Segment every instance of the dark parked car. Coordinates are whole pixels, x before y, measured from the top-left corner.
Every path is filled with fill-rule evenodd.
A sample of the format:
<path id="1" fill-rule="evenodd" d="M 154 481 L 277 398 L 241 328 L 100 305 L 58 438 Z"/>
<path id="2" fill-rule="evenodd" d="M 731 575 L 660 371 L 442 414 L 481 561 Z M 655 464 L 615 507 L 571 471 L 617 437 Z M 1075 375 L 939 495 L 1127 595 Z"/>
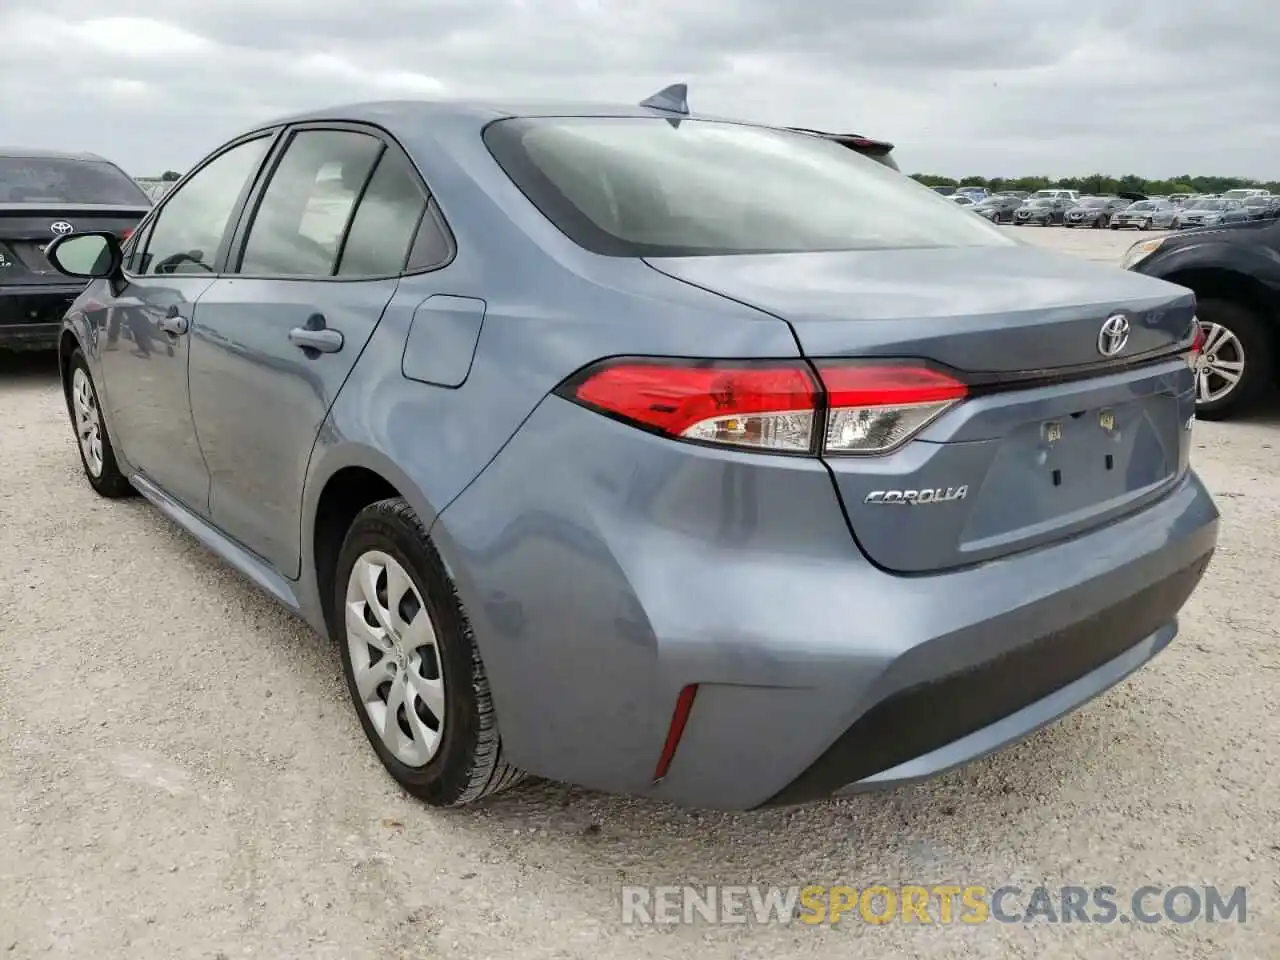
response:
<path id="1" fill-rule="evenodd" d="M 1068 209 L 1074 202 L 1065 197 L 1041 197 L 1028 200 L 1017 209 L 1014 216 L 1014 224 L 1019 226 L 1030 225 L 1044 226 L 1063 223 Z"/>
<path id="2" fill-rule="evenodd" d="M 1179 211 L 1173 225 L 1178 229 L 1223 225 L 1248 222 L 1250 218 L 1248 211 L 1241 200 L 1219 197 L 1198 200 L 1188 204 Z"/>
<path id="3" fill-rule="evenodd" d="M 53 349 L 57 346 L 63 314 L 85 284 L 71 281 L 52 266 L 45 257 L 44 248 L 56 237 L 88 230 L 107 230 L 124 239 L 153 205 L 135 181 L 116 166 L 100 156 L 31 149 L 0 149 L 0 349 L 21 350 Z"/>
<path id="4" fill-rule="evenodd" d="M 1027 245 L 893 171 L 810 134 L 690 115 L 681 89 L 633 106 L 396 101 L 338 107 L 264 123 L 218 148 L 178 183 L 123 246 L 110 231 L 61 238 L 48 256 L 89 285 L 67 314 L 58 359 L 86 482 L 108 499 L 137 492 L 336 644 L 351 704 L 378 760 L 405 789 L 437 806 L 465 805 L 532 775 L 694 806 L 741 810 L 913 782 L 1020 740 L 1132 674 L 1174 641 L 1178 612 L 1201 579 L 1217 543 L 1219 512 L 1191 466 L 1193 295 L 1178 286 Z M 126 311 L 155 344 L 146 356 L 103 347 L 112 312 Z M 156 654 L 191 699 L 207 686 L 183 666 L 181 644 Z M 244 665 L 243 705 L 263 692 L 263 670 Z M 188 721 L 143 701 L 155 728 Z"/>
<path id="5" fill-rule="evenodd" d="M 1135 201 L 1112 215 L 1110 222 L 1110 229 L 1120 229 L 1135 228 L 1141 231 L 1147 231 L 1153 229 L 1167 229 L 1174 226 L 1179 210 L 1173 203 L 1163 198 L 1153 198 Z"/>
<path id="6" fill-rule="evenodd" d="M 1023 201 L 1017 197 L 1005 195 L 994 195 L 983 200 L 971 209 L 975 213 L 995 223 L 1013 223 L 1016 211 L 1022 206 Z"/>
<path id="7" fill-rule="evenodd" d="M 1084 197 L 1076 204 L 1068 209 L 1064 221 L 1066 227 L 1079 227 L 1084 226 L 1101 229 L 1109 226 L 1112 216 L 1127 207 L 1130 201 L 1117 197 L 1104 197 Z"/>
<path id="8" fill-rule="evenodd" d="M 1197 312 L 1203 345 L 1197 368 L 1196 415 L 1206 419 L 1228 418 L 1275 389 L 1280 346 L 1280 222 L 1272 220 L 1169 235 L 1138 242 L 1126 253 L 1123 264 L 1131 270 L 1173 282 L 1193 290 L 1197 297 Z"/>

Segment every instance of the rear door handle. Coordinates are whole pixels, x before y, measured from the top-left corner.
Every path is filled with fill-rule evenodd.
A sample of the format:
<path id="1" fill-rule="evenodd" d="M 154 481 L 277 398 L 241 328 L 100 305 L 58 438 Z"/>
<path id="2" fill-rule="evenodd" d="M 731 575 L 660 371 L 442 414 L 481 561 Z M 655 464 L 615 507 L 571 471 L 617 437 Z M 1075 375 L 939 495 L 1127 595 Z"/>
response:
<path id="1" fill-rule="evenodd" d="M 309 317 L 305 325 L 291 329 L 288 335 L 291 343 L 304 350 L 311 350 L 321 353 L 334 353 L 340 351 L 345 343 L 341 332 L 327 327 L 324 315 L 316 313 Z"/>
<path id="2" fill-rule="evenodd" d="M 164 332 L 173 336 L 179 336 L 185 334 L 188 329 L 188 320 L 180 314 L 175 306 L 170 306 L 163 317 L 158 322 L 159 328 Z"/>

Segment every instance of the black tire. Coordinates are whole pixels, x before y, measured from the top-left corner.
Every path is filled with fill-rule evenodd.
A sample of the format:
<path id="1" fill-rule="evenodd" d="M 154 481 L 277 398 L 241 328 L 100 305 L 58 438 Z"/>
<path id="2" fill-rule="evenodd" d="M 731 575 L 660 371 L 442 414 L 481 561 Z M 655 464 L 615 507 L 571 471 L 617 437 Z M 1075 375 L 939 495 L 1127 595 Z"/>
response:
<path id="1" fill-rule="evenodd" d="M 1119 230 L 1120 228 L 1119 224 L 1114 223 L 1110 223 L 1109 226 L 1111 230 Z"/>
<path id="2" fill-rule="evenodd" d="M 1273 387 L 1274 351 L 1274 335 L 1267 322 L 1248 306 L 1236 301 L 1210 298 L 1197 301 L 1197 316 L 1202 323 L 1213 323 L 1224 327 L 1237 337 L 1243 349 L 1245 365 L 1241 379 L 1234 390 L 1218 400 L 1202 404 L 1197 398 L 1196 417 L 1207 420 L 1220 420 L 1236 415 L 1255 403 Z"/>
<path id="3" fill-rule="evenodd" d="M 1145 232 L 1151 230 L 1153 226 L 1153 222 L 1150 218 L 1143 220 L 1139 227 L 1140 230 Z"/>
<path id="4" fill-rule="evenodd" d="M 85 477 L 94 491 L 105 498 L 117 499 L 135 496 L 136 492 L 118 466 L 105 420 L 102 415 L 95 383 L 81 350 L 77 347 L 68 359 L 67 376 L 64 391 L 67 409 Z M 80 440 L 75 401 L 72 394 L 76 371 L 80 371 L 86 381 L 97 416 L 102 455 L 102 469 L 95 476 Z"/>
<path id="5" fill-rule="evenodd" d="M 486 673 L 459 596 L 415 511 L 402 498 L 393 498 L 369 505 L 358 514 L 348 530 L 338 558 L 334 601 L 333 634 L 341 652 L 343 670 L 355 710 L 370 743 L 390 775 L 412 795 L 436 807 L 458 807 L 497 793 L 521 781 L 526 774 L 506 762 Z M 442 739 L 435 755 L 422 767 L 404 765 L 387 749 L 358 695 L 348 643 L 345 612 L 347 584 L 356 561 L 370 549 L 384 552 L 403 566 L 422 598 L 433 625 L 444 684 L 445 719 Z"/>

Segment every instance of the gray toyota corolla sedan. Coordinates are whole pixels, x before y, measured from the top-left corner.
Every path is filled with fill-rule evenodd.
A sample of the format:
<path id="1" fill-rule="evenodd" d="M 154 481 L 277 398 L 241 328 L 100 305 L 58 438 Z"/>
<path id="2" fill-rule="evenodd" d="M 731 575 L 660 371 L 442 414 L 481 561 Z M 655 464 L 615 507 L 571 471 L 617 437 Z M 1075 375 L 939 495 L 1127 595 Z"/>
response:
<path id="1" fill-rule="evenodd" d="M 530 774 L 687 804 L 730 809 L 789 803 L 930 777 L 1021 738 L 1117 683 L 1164 649 L 1215 548 L 1219 514 L 1188 462 L 1193 425 L 1194 299 L 1183 287 L 1027 246 L 898 173 L 819 136 L 689 115 L 679 88 L 634 107 L 401 102 L 338 107 L 263 125 L 220 147 L 182 179 L 123 245 L 106 232 L 54 240 L 47 255 L 68 274 L 92 279 L 67 316 L 59 351 L 67 401 L 88 482 L 106 498 L 138 493 L 337 644 L 357 716 L 382 764 L 410 792 L 440 806 L 474 801 Z"/>

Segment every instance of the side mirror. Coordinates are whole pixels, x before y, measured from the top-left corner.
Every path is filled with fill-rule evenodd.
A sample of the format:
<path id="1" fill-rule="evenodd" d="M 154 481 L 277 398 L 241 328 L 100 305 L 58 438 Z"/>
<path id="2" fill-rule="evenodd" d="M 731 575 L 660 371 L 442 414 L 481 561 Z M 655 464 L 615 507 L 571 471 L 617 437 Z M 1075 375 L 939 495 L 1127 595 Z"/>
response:
<path id="1" fill-rule="evenodd" d="M 45 249 L 45 256 L 56 269 L 69 276 L 84 279 L 97 279 L 110 277 L 118 273 L 122 264 L 122 255 L 119 242 L 115 235 L 107 232 L 90 232 L 56 237 Z"/>

